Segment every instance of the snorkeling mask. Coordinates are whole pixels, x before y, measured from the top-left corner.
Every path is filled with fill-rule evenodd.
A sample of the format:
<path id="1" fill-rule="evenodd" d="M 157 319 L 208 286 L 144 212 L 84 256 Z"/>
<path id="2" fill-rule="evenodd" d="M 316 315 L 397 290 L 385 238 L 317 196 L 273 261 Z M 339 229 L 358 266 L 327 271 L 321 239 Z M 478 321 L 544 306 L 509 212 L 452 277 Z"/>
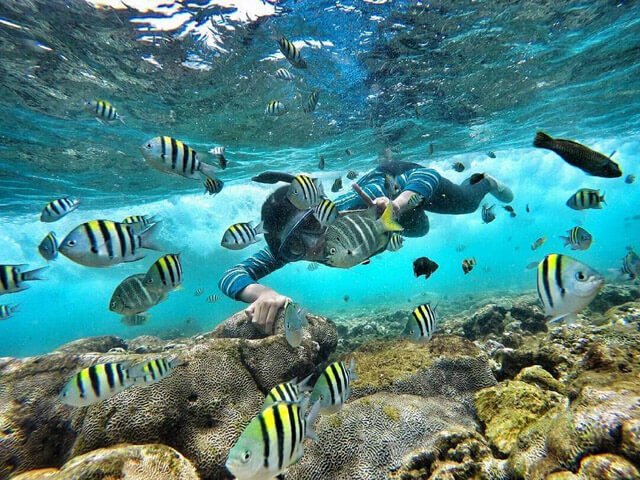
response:
<path id="1" fill-rule="evenodd" d="M 316 238 L 324 233 L 326 229 L 322 227 L 320 223 L 313 214 L 313 209 L 309 209 L 305 211 L 301 211 L 290 220 L 284 228 L 282 233 L 280 246 L 278 250 L 278 257 L 290 262 L 298 261 L 306 256 L 307 252 L 307 244 L 304 239 L 305 236 L 312 236 Z"/>

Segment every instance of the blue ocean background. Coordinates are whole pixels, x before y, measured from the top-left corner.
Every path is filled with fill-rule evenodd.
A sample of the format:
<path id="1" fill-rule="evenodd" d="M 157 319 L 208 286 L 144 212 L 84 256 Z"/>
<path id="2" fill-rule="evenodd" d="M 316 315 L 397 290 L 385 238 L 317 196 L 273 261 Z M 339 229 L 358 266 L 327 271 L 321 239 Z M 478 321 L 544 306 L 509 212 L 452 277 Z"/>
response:
<path id="1" fill-rule="evenodd" d="M 640 78 L 640 6 L 634 2 L 562 2 L 542 8 L 531 2 L 458 2 L 433 4 L 416 2 L 226 2 L 156 8 L 146 13 L 138 1 L 115 10 L 78 2 L 49 2 L 50 18 L 29 11 L 44 8 L 43 1 L 0 5 L 2 63 L 0 133 L 0 264 L 46 265 L 36 250 L 39 242 L 52 229 L 60 240 L 79 223 L 99 218 L 119 221 L 129 215 L 155 215 L 162 220 L 159 237 L 167 253 L 181 252 L 185 276 L 184 287 L 150 310 L 151 320 L 141 327 L 126 327 L 107 306 L 114 289 L 128 275 L 144 272 L 163 253 L 150 251 L 142 261 L 101 269 L 83 267 L 62 256 L 50 263 L 43 282 L 30 282 L 29 290 L 0 297 L 0 304 L 20 304 L 20 312 L 0 324 L 0 356 L 24 356 L 48 352 L 65 342 L 92 335 L 191 335 L 209 330 L 246 305 L 224 297 L 216 285 L 223 272 L 263 247 L 262 242 L 235 253 L 219 246 L 224 230 L 235 221 L 259 221 L 260 206 L 273 187 L 251 183 L 251 176 L 265 170 L 313 173 L 328 190 L 339 175 L 348 191 L 347 169 L 362 173 L 376 166 L 385 149 L 396 159 L 418 162 L 459 183 L 474 172 L 487 172 L 510 186 L 515 194 L 513 218 L 489 195 L 485 203 L 496 204 L 497 220 L 486 226 L 478 213 L 457 216 L 430 214 L 431 230 L 425 238 L 407 239 L 401 251 L 383 253 L 369 264 L 342 271 L 322 266 L 309 272 L 306 261 L 290 264 L 263 282 L 315 313 L 330 317 L 383 307 L 409 310 L 424 299 L 453 305 L 464 297 L 493 298 L 535 290 L 535 271 L 524 267 L 551 252 L 566 252 L 604 273 L 609 282 L 622 281 L 617 274 L 627 246 L 638 246 L 640 193 L 637 183 L 625 184 L 626 174 L 639 174 Z M 216 197 L 205 196 L 200 183 L 164 175 L 145 164 L 137 149 L 146 139 L 169 134 L 193 146 L 207 162 L 207 150 L 225 144 L 230 167 L 219 174 L 226 186 Z M 574 139 L 614 158 L 625 174 L 616 180 L 590 177 L 551 152 L 530 146 L 537 129 L 558 137 Z M 288 68 L 302 79 L 287 85 L 272 78 L 276 68 L 287 67 L 273 39 L 280 32 L 297 41 L 311 66 L 308 73 Z M 274 97 L 301 104 L 315 88 L 321 89 L 319 109 L 311 116 L 295 110 L 278 119 L 264 118 L 264 105 Z M 81 109 L 83 100 L 108 98 L 125 118 L 126 124 L 101 125 Z M 62 195 L 79 196 L 82 207 L 52 225 L 38 221 L 44 204 Z M 599 189 L 607 195 L 603 210 L 572 211 L 564 204 L 571 194 L 583 187 Z M 571 253 L 558 237 L 577 224 L 589 230 L 595 239 L 589 251 Z M 423 255 L 441 265 L 429 280 L 413 277 L 412 261 Z M 460 262 L 469 256 L 478 259 L 476 269 L 464 276 Z M 418 29 L 420 15 L 430 16 L 432 28 Z M 70 25 L 73 19 L 78 29 L 50 28 L 55 22 Z M 450 168 L 458 160 L 468 167 L 460 174 Z M 548 241 L 532 252 L 531 244 L 544 235 Z M 401 36 L 414 49 L 402 50 L 396 42 Z M 317 170 L 319 155 L 326 156 L 326 170 Z M 216 25 L 218 37 L 199 27 Z M 205 299 L 214 293 L 221 298 L 212 304 Z M 159 21 L 174 22 L 161 31 Z"/>

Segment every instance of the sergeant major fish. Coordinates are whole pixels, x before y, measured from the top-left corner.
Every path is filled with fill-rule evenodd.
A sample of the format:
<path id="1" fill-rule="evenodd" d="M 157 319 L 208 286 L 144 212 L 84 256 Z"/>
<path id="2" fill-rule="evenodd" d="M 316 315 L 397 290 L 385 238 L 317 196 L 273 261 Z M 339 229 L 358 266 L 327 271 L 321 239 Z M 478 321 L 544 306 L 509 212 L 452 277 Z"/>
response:
<path id="1" fill-rule="evenodd" d="M 604 278 L 590 267 L 570 257 L 558 254 L 549 254 L 538 265 L 537 288 L 539 298 L 544 307 L 545 313 L 552 322 L 565 318 L 569 322 L 575 319 L 575 315 L 589 305 L 604 284 Z"/>
<path id="2" fill-rule="evenodd" d="M 313 91 L 310 95 L 310 96 L 307 102 L 303 107 L 303 111 L 306 113 L 310 113 L 314 111 L 315 111 L 316 108 L 318 103 L 319 96 L 319 92 L 317 91 Z"/>
<path id="3" fill-rule="evenodd" d="M 303 69 L 307 69 L 307 64 L 305 60 L 302 56 L 299 49 L 290 41 L 286 37 L 282 36 L 278 40 L 278 45 L 282 53 L 292 66 L 296 68 Z"/>
<path id="4" fill-rule="evenodd" d="M 117 286 L 114 291 L 109 304 L 109 310 L 127 317 L 139 314 L 146 311 L 162 301 L 167 297 L 165 293 L 148 289 L 145 285 L 145 274 L 135 274 L 128 277 Z"/>
<path id="5" fill-rule="evenodd" d="M 418 306 L 414 309 L 410 318 L 409 319 L 405 328 L 405 332 L 411 341 L 416 342 L 424 342 L 431 339 L 436 328 L 438 319 L 437 318 L 436 309 L 431 307 L 429 303 Z"/>
<path id="6" fill-rule="evenodd" d="M 338 211 L 336 206 L 334 202 L 327 198 L 323 198 L 318 205 L 315 206 L 313 210 L 313 214 L 318 221 L 323 227 L 327 227 L 332 224 L 337 220 L 338 216 Z"/>
<path id="7" fill-rule="evenodd" d="M 564 236 L 559 237 L 564 241 L 564 246 L 570 245 L 572 250 L 587 250 L 590 246 L 593 239 L 591 234 L 587 231 L 581 227 L 577 226 L 567 232 L 568 234 L 566 237 Z"/>
<path id="8" fill-rule="evenodd" d="M 18 311 L 19 306 L 17 305 L 0 305 L 0 320 L 6 320 L 10 318 L 14 313 Z"/>
<path id="9" fill-rule="evenodd" d="M 555 139 L 543 132 L 537 132 L 534 139 L 533 145 L 536 147 L 551 150 L 557 154 L 569 164 L 578 168 L 591 175 L 607 178 L 614 178 L 622 176 L 622 172 L 617 164 L 608 157 L 585 146 L 574 141 L 562 139 Z"/>
<path id="10" fill-rule="evenodd" d="M 305 414 L 308 402 L 303 400 L 299 403 L 278 402 L 265 408 L 250 421 L 230 451 L 225 464 L 227 470 L 238 480 L 264 480 L 284 477 L 283 473 L 292 465 L 299 461 L 304 454 L 303 443 L 306 438 L 317 440 L 317 435 L 313 429 L 313 425 L 319 413 L 319 403 L 314 404 L 305 419 Z"/>
<path id="11" fill-rule="evenodd" d="M 309 176 L 305 174 L 297 174 L 291 182 L 286 195 L 289 200 L 294 206 L 300 210 L 306 210 L 314 207 L 320 203 L 323 195 L 323 189 L 318 179 Z"/>
<path id="12" fill-rule="evenodd" d="M 279 402 L 284 402 L 295 403 L 300 401 L 304 393 L 312 390 L 312 387 L 309 386 L 309 382 L 313 375 L 310 375 L 298 383 L 296 379 L 279 384 L 274 387 L 267 393 L 262 409 Z"/>
<path id="13" fill-rule="evenodd" d="M 135 227 L 130 224 L 126 224 L 104 220 L 94 220 L 80 225 L 70 232 L 60 243 L 59 252 L 71 260 L 84 266 L 97 267 L 105 267 L 127 262 L 131 262 L 143 259 L 146 254 L 139 249 L 147 249 L 160 250 L 152 238 L 153 230 L 157 224 L 153 224 L 137 234 Z"/>
<path id="14" fill-rule="evenodd" d="M 284 324 L 285 336 L 287 341 L 291 347 L 295 348 L 299 347 L 302 341 L 302 328 L 308 326 L 308 322 L 306 318 L 306 314 L 298 305 L 291 301 L 288 301 L 284 311 Z"/>
<path id="15" fill-rule="evenodd" d="M 365 210 L 348 213 L 342 216 L 327 229 L 324 251 L 324 259 L 329 265 L 340 268 L 349 268 L 365 261 L 385 247 L 389 238 L 389 232 L 404 230 L 393 218 L 393 209 L 390 203 L 378 220 L 375 206 Z"/>
<path id="16" fill-rule="evenodd" d="M 204 178 L 205 193 L 207 193 L 210 195 L 214 195 L 220 193 L 224 186 L 224 182 L 220 179 L 211 177 Z"/>
<path id="17" fill-rule="evenodd" d="M 284 104 L 277 100 L 273 100 L 268 103 L 265 109 L 264 114 L 268 116 L 280 116 L 286 113 L 286 108 Z"/>
<path id="18" fill-rule="evenodd" d="M 404 238 L 403 236 L 395 232 L 393 233 L 392 233 L 388 243 L 387 246 L 386 250 L 389 251 L 394 252 L 399 250 L 403 247 Z"/>
<path id="19" fill-rule="evenodd" d="M 64 216 L 77 209 L 80 203 L 78 199 L 70 197 L 62 197 L 64 198 L 56 199 L 49 203 L 43 208 L 40 219 L 42 222 L 51 223 L 59 220 Z"/>
<path id="20" fill-rule="evenodd" d="M 159 136 L 151 139 L 144 143 L 141 147 L 142 154 L 147 163 L 161 172 L 180 176 L 191 179 L 200 179 L 215 178 L 215 167 L 201 161 L 200 160 L 196 151 L 186 144 L 181 141 L 171 137 L 165 136 Z"/>
<path id="21" fill-rule="evenodd" d="M 311 396 L 311 402 L 314 403 L 319 401 L 321 406 L 320 413 L 325 414 L 331 414 L 336 413 L 349 398 L 351 391 L 351 382 L 357 378 L 355 371 L 355 360 L 352 358 L 348 369 L 343 361 L 334 362 L 327 366 L 315 383 Z"/>
<path id="22" fill-rule="evenodd" d="M 622 265 L 620 270 L 622 275 L 626 275 L 632 280 L 639 276 L 640 276 L 640 257 L 631 249 L 625 256 L 622 261 Z"/>
<path id="23" fill-rule="evenodd" d="M 495 208 L 495 204 L 490 207 L 489 207 L 485 204 L 482 208 L 481 215 L 482 221 L 486 224 L 490 223 L 495 220 L 496 216 L 494 212 L 493 211 L 494 206 Z"/>
<path id="24" fill-rule="evenodd" d="M 259 241 L 257 236 L 264 233 L 263 225 L 262 221 L 258 224 L 254 228 L 251 223 L 237 223 L 229 227 L 225 232 L 221 241 L 221 246 L 233 250 L 238 250 L 246 247 Z"/>
<path id="25" fill-rule="evenodd" d="M 35 280 L 45 280 L 38 275 L 48 266 L 24 272 L 21 271 L 25 265 L 0 265 L 0 295 L 19 292 L 30 287 L 24 282 Z"/>
<path id="26" fill-rule="evenodd" d="M 53 260 L 57 257 L 58 253 L 58 243 L 54 232 L 49 232 L 43 239 L 39 245 L 38 250 L 41 255 L 45 260 L 49 261 Z"/>
<path id="27" fill-rule="evenodd" d="M 85 102 L 84 106 L 87 111 L 93 114 L 100 123 L 120 121 L 124 124 L 124 120 L 118 113 L 115 107 L 110 102 L 103 100 L 93 100 Z"/>
<path id="28" fill-rule="evenodd" d="M 470 258 L 468 259 L 464 259 L 462 262 L 462 268 L 465 275 L 472 271 L 475 266 L 477 262 L 475 258 Z"/>
<path id="29" fill-rule="evenodd" d="M 85 407 L 112 397 L 133 385 L 133 380 L 129 377 L 128 370 L 129 362 L 109 362 L 88 367 L 81 370 L 68 379 L 58 396 L 59 401 L 67 405 L 78 407 Z"/>
<path id="30" fill-rule="evenodd" d="M 180 259 L 180 254 L 168 254 L 159 258 L 150 268 L 144 278 L 144 284 L 147 289 L 158 294 L 168 293 L 180 287 L 183 282 L 183 271 Z"/>
<path id="31" fill-rule="evenodd" d="M 585 188 L 581 188 L 567 200 L 566 205 L 575 210 L 594 209 L 602 209 L 602 204 L 606 203 L 604 194 L 601 196 L 599 190 Z"/>
<path id="32" fill-rule="evenodd" d="M 165 358 L 159 358 L 153 360 L 141 362 L 130 367 L 128 371 L 129 377 L 133 380 L 135 384 L 141 384 L 150 385 L 156 383 L 172 374 L 176 368 L 182 364 L 180 360 L 176 358 L 169 360 Z"/>
<path id="33" fill-rule="evenodd" d="M 279 68 L 275 73 L 275 77 L 279 79 L 287 81 L 291 81 L 295 79 L 295 77 L 291 72 L 284 68 Z"/>

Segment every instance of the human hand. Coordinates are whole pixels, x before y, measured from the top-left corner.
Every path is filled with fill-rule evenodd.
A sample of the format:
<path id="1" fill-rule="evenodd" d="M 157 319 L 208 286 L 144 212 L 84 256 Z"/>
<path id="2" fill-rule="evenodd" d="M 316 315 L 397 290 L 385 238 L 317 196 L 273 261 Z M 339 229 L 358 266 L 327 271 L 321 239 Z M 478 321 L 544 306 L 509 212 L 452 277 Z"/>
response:
<path id="1" fill-rule="evenodd" d="M 397 216 L 400 212 L 398 205 L 387 197 L 383 196 L 384 197 L 378 197 L 373 200 L 373 204 L 377 207 L 378 213 L 382 213 L 386 209 L 389 204 L 391 204 L 395 215 Z"/>
<path id="2" fill-rule="evenodd" d="M 275 320 L 280 309 L 284 307 L 291 299 L 273 290 L 269 289 L 262 292 L 250 306 L 245 309 L 245 313 L 250 320 L 254 323 L 259 330 L 268 335 L 272 335 L 274 332 Z"/>

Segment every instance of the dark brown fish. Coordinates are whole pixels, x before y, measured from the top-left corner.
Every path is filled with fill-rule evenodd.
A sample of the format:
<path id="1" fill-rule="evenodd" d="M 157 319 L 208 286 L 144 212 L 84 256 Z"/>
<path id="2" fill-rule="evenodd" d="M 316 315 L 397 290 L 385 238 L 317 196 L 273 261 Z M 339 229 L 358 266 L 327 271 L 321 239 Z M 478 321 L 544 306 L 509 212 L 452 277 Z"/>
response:
<path id="1" fill-rule="evenodd" d="M 533 144 L 536 147 L 551 150 L 557 154 L 569 164 L 578 168 L 591 175 L 607 178 L 616 178 L 622 176 L 622 172 L 617 164 L 604 154 L 595 151 L 583 145 L 573 141 L 564 139 L 556 139 L 543 132 L 537 132 Z"/>
<path id="2" fill-rule="evenodd" d="M 530 211 L 530 208 L 528 203 L 526 206 L 526 212 L 529 213 L 530 213 L 531 209 Z"/>
<path id="3" fill-rule="evenodd" d="M 513 207 L 509 205 L 506 205 L 502 207 L 507 211 L 511 213 L 515 212 L 514 211 Z"/>
<path id="4" fill-rule="evenodd" d="M 353 180 L 359 177 L 359 173 L 353 170 L 349 170 L 346 176 L 348 179 Z"/>
<path id="5" fill-rule="evenodd" d="M 427 279 L 438 269 L 439 265 L 435 262 L 426 257 L 420 257 L 413 262 L 413 267 L 414 275 L 417 277 L 424 275 L 425 279 Z"/>
<path id="6" fill-rule="evenodd" d="M 465 275 L 469 273 L 474 267 L 477 263 L 475 258 L 471 258 L 469 259 L 464 259 L 462 262 L 462 268 Z"/>
<path id="7" fill-rule="evenodd" d="M 325 157 L 322 155 L 320 155 L 318 164 L 318 168 L 321 170 L 323 170 L 325 167 Z"/>
<path id="8" fill-rule="evenodd" d="M 348 149 L 345 149 L 345 153 L 349 156 L 351 156 L 353 153 L 351 149 L 350 148 L 346 148 Z"/>
<path id="9" fill-rule="evenodd" d="M 452 168 L 457 172 L 463 172 L 465 169 L 465 167 L 463 163 L 459 162 L 455 162 L 454 164 L 453 162 Z"/>
<path id="10" fill-rule="evenodd" d="M 346 293 L 343 297 L 344 302 L 348 302 L 350 298 L 348 294 L 347 296 Z"/>
<path id="11" fill-rule="evenodd" d="M 335 193 L 339 191 L 342 190 L 343 187 L 341 178 L 337 178 L 334 182 L 331 188 L 331 190 L 334 194 Z"/>

